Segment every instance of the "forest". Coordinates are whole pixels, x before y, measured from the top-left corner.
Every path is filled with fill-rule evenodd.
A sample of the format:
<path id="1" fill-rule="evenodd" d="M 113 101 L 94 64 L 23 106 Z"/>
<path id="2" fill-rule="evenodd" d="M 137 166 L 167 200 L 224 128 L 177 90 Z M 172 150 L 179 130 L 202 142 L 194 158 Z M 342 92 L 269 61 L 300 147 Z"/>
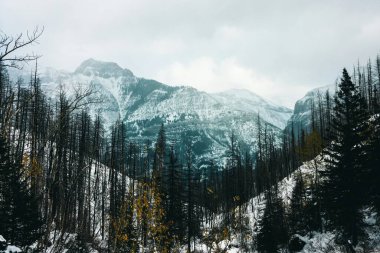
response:
<path id="1" fill-rule="evenodd" d="M 338 75 L 335 94 L 321 93 L 310 104 L 310 124 L 308 128 L 290 127 L 283 131 L 281 140 L 277 140 L 267 124 L 262 122 L 259 114 L 255 120 L 258 129 L 257 144 L 246 151 L 240 148 L 234 133 L 230 133 L 227 164 L 220 166 L 213 160 L 207 168 L 195 168 L 191 142 L 186 143 L 186 150 L 181 154 L 172 140 L 167 140 L 164 123 L 157 134 L 157 138 L 146 143 L 137 143 L 130 140 L 126 134 L 127 124 L 120 119 L 106 130 L 101 115 L 91 116 L 89 110 L 92 104 L 102 102 L 88 99 L 93 91 L 78 89 L 74 95 L 68 96 L 63 88 L 57 91 L 57 99 L 48 98 L 41 89 L 38 71 L 38 55 L 19 54 L 19 50 L 34 43 L 42 33 L 37 30 L 32 35 L 16 37 L 4 36 L 0 39 L 0 234 L 11 244 L 17 246 L 26 252 L 204 252 L 197 246 L 204 245 L 205 252 L 225 252 L 235 246 L 242 252 L 298 252 L 299 243 L 294 235 L 307 236 L 314 232 L 333 231 L 336 235 L 336 243 L 346 252 L 363 252 L 356 249 L 372 250 L 365 232 L 363 210 L 379 213 L 380 207 L 380 56 L 364 65 L 353 66 L 351 74 L 345 69 Z M 35 67 L 28 80 L 11 80 L 8 71 L 27 62 Z M 262 216 L 254 228 L 247 226 L 248 214 L 259 207 L 253 205 L 252 198 L 257 198 L 265 203 Z M 278 182 L 291 177 L 296 181 L 289 204 L 282 199 Z M 307 180 L 298 168 L 308 161 L 314 162 L 312 180 Z M 231 237 L 239 245 L 229 244 L 223 247 L 217 242 L 232 241 Z M 375 224 L 380 225 L 379 217 Z"/>

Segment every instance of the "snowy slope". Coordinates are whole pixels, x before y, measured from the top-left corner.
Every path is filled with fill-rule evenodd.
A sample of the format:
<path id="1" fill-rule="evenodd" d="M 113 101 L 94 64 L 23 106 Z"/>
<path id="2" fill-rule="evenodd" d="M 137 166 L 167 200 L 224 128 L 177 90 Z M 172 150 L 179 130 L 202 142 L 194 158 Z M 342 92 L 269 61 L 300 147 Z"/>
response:
<path id="1" fill-rule="evenodd" d="M 292 193 L 296 183 L 296 175 L 301 173 L 306 186 L 312 184 L 311 182 L 315 180 L 315 169 L 324 170 L 325 166 L 323 161 L 323 157 L 320 155 L 310 161 L 306 162 L 296 170 L 288 177 L 278 183 L 278 189 L 279 195 L 282 199 L 286 209 L 290 208 Z M 298 236 L 305 244 L 304 248 L 299 253 L 305 253 L 346 252 L 343 246 L 338 245 L 335 241 L 336 235 L 334 232 L 325 231 L 324 233 L 314 231 L 310 235 L 304 236 Z M 368 242 L 359 242 L 358 246 L 355 248 L 356 252 L 380 252 L 380 227 L 376 222 L 378 214 L 369 208 L 362 209 L 364 215 L 365 233 L 367 234 Z M 245 208 L 242 212 L 244 213 L 247 220 L 246 226 L 249 237 L 248 244 L 252 246 L 259 230 L 259 223 L 263 215 L 265 207 L 265 198 L 262 194 L 253 198 L 247 203 Z M 208 247 L 204 244 L 200 243 L 195 248 L 200 252 L 221 252 L 216 249 L 224 249 L 227 253 L 248 252 L 258 252 L 251 248 L 249 250 L 241 248 L 239 238 L 243 235 L 238 232 L 232 234 L 231 238 L 219 241 L 213 244 L 213 248 Z M 220 214 L 211 224 L 220 224 L 222 219 Z M 208 233 L 211 229 L 210 224 L 204 224 L 204 233 Z M 287 248 L 279 252 L 289 252 Z M 185 246 L 182 252 L 186 252 Z"/>
<path id="2" fill-rule="evenodd" d="M 250 241 L 247 243 L 252 246 L 255 244 L 254 240 L 257 236 L 259 223 L 263 215 L 265 207 L 265 199 L 263 194 L 262 194 L 253 198 L 247 203 L 245 209 L 241 212 L 245 213 L 245 217 L 247 220 L 246 226 L 249 230 L 248 232 L 251 236 Z M 298 173 L 302 173 L 305 181 L 309 181 L 313 180 L 314 176 L 314 161 L 313 160 L 303 164 L 302 166 L 292 173 L 292 175 L 284 179 L 278 183 L 278 191 L 286 207 L 290 205 L 292 193 L 293 189 L 295 185 L 295 175 Z M 218 248 L 227 250 L 223 252 L 233 253 L 238 252 L 246 252 L 240 246 L 239 239 L 242 235 L 238 233 L 234 233 L 231 238 L 219 242 L 210 252 L 218 252 L 214 249 Z M 202 252 L 206 252 L 206 245 L 200 244 L 196 248 Z M 205 223 L 205 230 L 207 231 L 211 228 Z M 326 252 L 324 251 L 317 251 L 315 248 L 315 251 L 302 251 L 305 252 Z M 250 248 L 248 252 L 257 252 L 252 248 Z M 221 217 L 217 217 L 216 221 L 221 221 Z M 316 159 L 320 160 L 321 158 L 319 155 Z"/>
<path id="3" fill-rule="evenodd" d="M 259 113 L 262 118 L 267 122 L 273 125 L 282 129 L 286 126 L 286 122 L 292 114 L 291 110 L 287 108 L 279 106 L 247 90 L 241 89 L 232 89 L 220 93 L 212 94 L 214 98 L 218 100 L 221 103 L 235 109 L 244 112 L 251 112 L 253 111 Z"/>
<path id="4" fill-rule="evenodd" d="M 95 228 L 94 235 L 94 240 L 92 244 L 88 244 L 91 253 L 103 252 L 107 249 L 108 231 L 107 227 L 109 226 L 110 219 L 108 211 L 105 212 L 104 237 L 103 239 L 102 236 L 101 226 L 102 212 L 101 201 L 103 197 L 105 201 L 105 209 L 108 210 L 110 202 L 109 177 L 110 173 L 109 168 L 103 164 L 93 160 L 91 162 L 91 199 L 91 212 L 92 220 L 95 221 L 94 228 Z M 73 233 L 62 233 L 62 231 L 57 230 L 53 227 L 49 235 L 49 239 L 50 245 L 45 247 L 43 252 L 49 253 L 66 252 L 76 241 L 77 234 Z M 127 175 L 125 179 L 128 186 L 132 181 Z M 36 243 L 31 246 L 31 248 L 36 248 L 37 244 Z M 120 178 L 121 174 L 119 174 Z"/>

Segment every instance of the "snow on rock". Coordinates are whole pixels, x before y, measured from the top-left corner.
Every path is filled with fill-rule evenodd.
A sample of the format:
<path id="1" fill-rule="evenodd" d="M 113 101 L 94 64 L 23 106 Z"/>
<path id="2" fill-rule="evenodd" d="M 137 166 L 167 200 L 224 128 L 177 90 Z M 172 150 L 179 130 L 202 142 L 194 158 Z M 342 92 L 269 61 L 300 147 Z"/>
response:
<path id="1" fill-rule="evenodd" d="M 12 245 L 7 245 L 7 242 L 5 238 L 1 235 L 0 236 L 0 252 L 5 253 L 11 253 L 22 252 L 22 251 L 19 247 Z"/>
<path id="2" fill-rule="evenodd" d="M 11 245 L 8 245 L 5 251 L 3 252 L 6 253 L 11 253 L 22 252 L 22 251 L 19 247 Z"/>
<path id="3" fill-rule="evenodd" d="M 265 121 L 282 129 L 286 127 L 286 122 L 291 116 L 293 112 L 289 109 L 284 107 L 279 106 L 270 101 L 263 98 L 247 90 L 241 89 L 231 89 L 223 92 L 212 94 L 215 99 L 224 104 L 228 104 L 230 108 L 238 108 L 244 112 L 250 112 L 255 109 Z"/>
<path id="4" fill-rule="evenodd" d="M 335 251 L 335 249 L 339 249 L 339 248 L 334 241 L 335 237 L 334 233 L 329 232 L 325 232 L 327 233 L 313 233 L 311 237 L 309 238 L 304 237 L 306 244 L 301 252 L 305 253 L 309 253 L 313 252 L 315 253 L 336 252 L 342 252 L 340 251 Z"/>
<path id="5" fill-rule="evenodd" d="M 294 107 L 293 114 L 290 118 L 287 123 L 286 129 L 290 131 L 293 126 L 296 133 L 301 129 L 308 129 L 311 123 L 311 107 L 312 101 L 318 102 L 319 96 L 324 97 L 327 91 L 329 92 L 330 96 L 334 95 L 336 88 L 336 84 L 333 84 L 317 88 L 316 88 L 306 93 L 304 97 L 296 101 L 296 103 Z"/>

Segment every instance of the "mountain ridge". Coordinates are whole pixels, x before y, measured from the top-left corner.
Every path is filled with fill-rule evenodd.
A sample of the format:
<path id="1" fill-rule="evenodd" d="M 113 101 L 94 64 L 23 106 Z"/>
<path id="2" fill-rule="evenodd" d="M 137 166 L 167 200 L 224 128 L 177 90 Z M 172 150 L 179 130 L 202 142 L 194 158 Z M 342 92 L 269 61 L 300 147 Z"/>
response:
<path id="1" fill-rule="evenodd" d="M 101 114 L 105 121 L 106 130 L 119 118 L 127 124 L 127 134 L 130 140 L 142 143 L 148 140 L 155 140 L 159 128 L 163 123 L 166 129 L 168 140 L 179 143 L 191 142 L 194 147 L 194 153 L 198 161 L 208 161 L 215 158 L 224 157 L 229 144 L 228 139 L 233 132 L 236 136 L 242 149 L 252 148 L 256 146 L 257 127 L 256 123 L 258 115 L 262 118 L 262 122 L 268 125 L 268 130 L 273 131 L 279 140 L 282 132 L 292 114 L 292 109 L 277 105 L 248 90 L 238 89 L 214 93 L 208 93 L 189 86 L 171 86 L 152 79 L 137 77 L 128 69 L 122 68 L 117 63 L 98 61 L 91 58 L 81 63 L 74 72 L 59 71 L 51 68 L 40 75 L 42 89 L 48 96 L 54 98 L 57 94 L 58 87 L 62 86 L 68 95 L 73 94 L 77 87 L 94 89 L 95 93 L 92 97 L 104 103 L 92 105 L 89 109 L 90 115 Z"/>

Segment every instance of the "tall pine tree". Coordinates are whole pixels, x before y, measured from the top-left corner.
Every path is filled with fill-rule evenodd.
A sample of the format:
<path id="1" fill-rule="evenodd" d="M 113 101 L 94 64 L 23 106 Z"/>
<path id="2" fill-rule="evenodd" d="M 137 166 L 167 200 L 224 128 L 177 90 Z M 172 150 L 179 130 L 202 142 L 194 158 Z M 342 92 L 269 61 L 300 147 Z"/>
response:
<path id="1" fill-rule="evenodd" d="M 9 147 L 6 139 L 0 136 L 0 235 L 2 235 L 11 243 L 21 246 L 26 246 L 31 244 L 37 240 L 40 236 L 41 228 L 41 220 L 40 222 L 38 207 L 36 198 L 33 196 L 24 180 L 21 168 L 21 165 L 14 161 L 11 156 Z"/>
<path id="2" fill-rule="evenodd" d="M 357 86 L 352 82 L 348 72 L 344 68 L 339 88 L 335 97 L 334 113 L 332 119 L 332 141 L 326 152 L 326 170 L 322 172 L 323 179 L 322 192 L 323 204 L 332 228 L 336 229 L 341 232 L 343 243 L 349 243 L 356 245 L 361 231 L 362 215 L 360 211 L 363 204 L 363 195 L 365 187 L 364 182 L 366 172 L 363 166 L 363 160 L 365 159 L 364 142 L 368 119 L 366 111 L 366 104 Z"/>

